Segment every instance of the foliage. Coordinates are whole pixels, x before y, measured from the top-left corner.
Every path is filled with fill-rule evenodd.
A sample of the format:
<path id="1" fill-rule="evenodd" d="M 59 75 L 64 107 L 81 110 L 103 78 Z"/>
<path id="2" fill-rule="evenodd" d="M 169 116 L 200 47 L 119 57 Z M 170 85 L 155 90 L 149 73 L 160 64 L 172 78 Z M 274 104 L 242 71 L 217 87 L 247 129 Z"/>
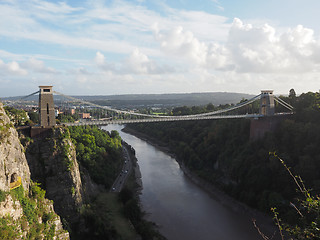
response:
<path id="1" fill-rule="evenodd" d="M 20 137 L 20 140 L 21 144 L 25 147 L 29 145 L 27 144 L 31 144 L 35 141 L 33 139 L 27 136 L 25 137 Z"/>
<path id="2" fill-rule="evenodd" d="M 36 223 L 37 219 L 37 215 L 36 202 L 32 199 L 31 199 L 26 196 L 23 188 L 21 184 L 21 186 L 11 191 L 11 193 L 15 199 L 19 200 L 23 210 L 23 214 L 26 216 L 29 223 L 29 224 Z"/>
<path id="3" fill-rule="evenodd" d="M 276 158 L 269 157 L 269 152 L 281 152 L 281 158 L 285 159 L 295 173 L 305 180 L 305 184 L 313 189 L 311 193 L 316 197 L 320 192 L 320 147 L 320 124 L 320 93 L 306 93 L 296 97 L 292 90 L 290 97 L 279 96 L 285 101 L 293 104 L 295 114 L 282 121 L 274 132 L 269 132 L 261 139 L 254 141 L 250 140 L 250 120 L 223 120 L 157 123 L 129 125 L 129 127 L 141 132 L 156 140 L 166 144 L 176 154 L 178 161 L 183 161 L 186 166 L 196 174 L 224 190 L 237 199 L 255 208 L 268 212 L 272 206 L 276 208 L 283 220 L 289 224 L 296 224 L 298 220 L 292 217 L 297 212 L 290 204 L 290 200 L 297 197 L 294 185 L 287 176 L 286 170 L 279 165 Z M 276 105 L 276 111 L 281 110 L 281 106 Z M 316 199 L 309 199 L 311 204 Z"/>
<path id="4" fill-rule="evenodd" d="M 8 137 L 9 137 L 10 133 L 10 131 L 9 131 L 12 126 L 13 128 L 13 124 L 11 123 L 4 124 L 4 123 L 3 119 L 0 119 L 0 145 L 2 141 Z"/>
<path id="5" fill-rule="evenodd" d="M 71 137 L 76 146 L 77 159 L 83 167 L 84 166 L 88 171 L 90 175 L 95 182 L 100 184 L 104 184 L 108 188 L 111 186 L 121 167 L 121 146 L 121 139 L 118 133 L 113 131 L 109 134 L 108 132 L 100 130 L 98 127 L 80 127 L 69 127 Z"/>
<path id="6" fill-rule="evenodd" d="M 10 217 L 6 217 L 4 218 L 0 218 L 0 239 L 13 240 L 17 239 L 18 235 L 18 231 L 17 226 L 16 226 L 12 224 L 12 220 Z"/>
<path id="7" fill-rule="evenodd" d="M 27 230 L 27 239 L 53 239 L 55 232 L 55 225 L 54 221 L 57 217 L 55 213 L 50 211 L 45 208 L 45 190 L 41 189 L 38 183 L 33 182 L 31 185 L 30 197 L 26 194 L 22 186 L 19 187 L 10 191 L 11 196 L 15 199 L 19 201 L 23 211 L 23 216 L 18 222 L 14 224 L 10 223 L 10 228 L 6 227 L 5 218 L 0 218 L 0 221 L 4 224 L 2 229 L 0 225 L 0 239 L 9 239 L 15 239 L 19 231 L 15 229 L 17 225 L 20 225 L 22 230 Z M 11 238 L 9 234 L 12 228 L 17 233 Z M 7 234 L 5 238 L 1 238 L 2 234 Z M 42 219 L 42 223 L 39 222 L 40 217 Z"/>
<path id="8" fill-rule="evenodd" d="M 39 123 L 39 114 L 38 112 L 30 111 L 29 110 L 28 115 L 29 117 L 31 122 L 35 124 L 38 123 Z"/>
<path id="9" fill-rule="evenodd" d="M 4 191 L 0 190 L 0 203 L 4 201 L 8 193 Z"/>
<path id="10" fill-rule="evenodd" d="M 158 240 L 162 240 L 166 239 L 156 230 L 156 228 L 155 224 L 144 219 L 144 214 L 141 209 L 137 198 L 134 197 L 134 192 L 130 189 L 126 187 L 119 193 L 119 198 L 124 205 L 123 210 L 123 211 L 125 215 L 131 222 L 134 226 L 137 232 L 139 233 L 143 240 L 147 240 L 151 239 Z"/>
<path id="11" fill-rule="evenodd" d="M 112 199 L 110 194 L 103 193 L 99 195 L 94 201 L 89 204 L 83 206 L 81 210 L 81 214 L 85 220 L 86 227 L 89 231 L 78 237 L 80 239 L 120 239 L 119 234 L 118 234 L 112 221 L 117 215 L 114 205 L 115 202 Z"/>
<path id="12" fill-rule="evenodd" d="M 74 122 L 78 120 L 79 120 L 79 115 L 77 114 L 72 115 L 70 114 L 59 114 L 57 118 L 57 122 L 66 123 L 70 122 Z"/>
<path id="13" fill-rule="evenodd" d="M 276 208 L 271 209 L 274 214 L 274 218 L 279 228 L 280 234 L 283 240 L 284 238 L 283 230 L 285 231 L 291 236 L 298 240 L 313 239 L 320 239 L 320 231 L 319 227 L 320 223 L 320 196 L 312 196 L 309 190 L 305 186 L 304 182 L 300 176 L 295 176 L 290 169 L 284 162 L 281 158 L 274 153 L 271 153 L 274 157 L 280 161 L 290 175 L 294 182 L 298 188 L 297 191 L 301 194 L 296 200 L 295 198 L 295 203 L 290 202 L 290 204 L 296 211 L 295 219 L 295 223 L 293 224 L 282 223 Z"/>
<path id="14" fill-rule="evenodd" d="M 35 182 L 34 181 L 32 185 L 31 183 L 31 193 L 33 197 L 34 198 L 40 201 L 44 199 L 45 197 L 46 191 L 41 188 L 40 185 L 42 184 Z"/>
<path id="15" fill-rule="evenodd" d="M 4 108 L 11 121 L 13 122 L 15 126 L 25 125 L 29 125 L 30 123 L 30 122 L 29 118 L 27 114 L 24 110 L 20 110 L 13 107 L 5 106 Z"/>

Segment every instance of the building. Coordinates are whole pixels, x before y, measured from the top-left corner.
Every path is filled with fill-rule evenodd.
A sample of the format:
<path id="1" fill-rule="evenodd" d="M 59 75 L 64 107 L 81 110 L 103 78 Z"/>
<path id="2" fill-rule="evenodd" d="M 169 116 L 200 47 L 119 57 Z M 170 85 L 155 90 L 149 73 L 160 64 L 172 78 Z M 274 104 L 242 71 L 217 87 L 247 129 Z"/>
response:
<path id="1" fill-rule="evenodd" d="M 79 113 L 80 118 L 85 119 L 90 119 L 91 118 L 90 113 Z"/>
<path id="2" fill-rule="evenodd" d="M 71 110 L 70 108 L 70 114 L 73 115 L 77 112 L 76 111 L 73 107 Z"/>

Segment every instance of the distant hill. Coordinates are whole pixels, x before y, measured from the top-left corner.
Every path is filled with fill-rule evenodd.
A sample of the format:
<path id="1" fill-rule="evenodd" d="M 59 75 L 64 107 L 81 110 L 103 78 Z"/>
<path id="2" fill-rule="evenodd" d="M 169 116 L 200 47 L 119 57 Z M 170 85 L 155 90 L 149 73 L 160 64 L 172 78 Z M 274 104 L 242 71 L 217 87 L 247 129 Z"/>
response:
<path id="1" fill-rule="evenodd" d="M 194 93 L 160 94 L 135 94 L 121 95 L 99 96 L 76 96 L 79 98 L 92 102 L 99 104 L 117 107 L 158 107 L 183 106 L 188 106 L 205 105 L 211 103 L 215 105 L 231 103 L 235 103 L 239 102 L 243 98 L 247 99 L 253 97 L 254 95 L 238 93 L 216 92 L 210 92 L 206 93 Z"/>
<path id="2" fill-rule="evenodd" d="M 240 93 L 218 92 L 208 92 L 204 93 L 193 93 L 159 94 L 135 94 L 113 95 L 105 95 L 83 96 L 73 96 L 73 97 L 81 99 L 103 105 L 106 105 L 114 107 L 125 107 L 129 108 L 134 107 L 134 108 L 145 107 L 159 107 L 182 106 L 188 106 L 205 105 L 209 103 L 216 105 L 232 103 L 238 103 L 242 98 L 248 99 L 254 96 L 254 95 Z M 54 95 L 55 101 L 63 101 L 65 97 Z M 16 100 L 22 97 L 11 97 L 9 98 L 4 98 L 1 100 Z M 37 101 L 39 96 L 35 95 L 27 99 Z"/>

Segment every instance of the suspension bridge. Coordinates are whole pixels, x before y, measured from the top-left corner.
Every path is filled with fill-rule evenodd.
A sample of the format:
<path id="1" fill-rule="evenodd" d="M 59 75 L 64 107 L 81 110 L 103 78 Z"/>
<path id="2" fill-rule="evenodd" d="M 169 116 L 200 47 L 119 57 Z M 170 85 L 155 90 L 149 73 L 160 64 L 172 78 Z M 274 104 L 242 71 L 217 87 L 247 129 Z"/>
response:
<path id="1" fill-rule="evenodd" d="M 249 118 L 254 119 L 272 116 L 281 116 L 293 113 L 293 107 L 278 97 L 274 95 L 272 90 L 264 90 L 259 94 L 250 99 L 224 109 L 204 113 L 178 116 L 159 115 L 153 114 L 147 114 L 131 111 L 115 109 L 108 106 L 104 106 L 73 97 L 67 95 L 56 91 L 53 91 L 52 86 L 39 86 L 40 90 L 26 96 L 20 99 L 21 100 L 25 99 L 35 94 L 39 94 L 39 112 L 40 120 L 39 122 L 41 127 L 51 127 L 56 125 L 54 107 L 53 94 L 59 95 L 67 99 L 92 107 L 104 109 L 115 114 L 107 119 L 77 122 L 71 123 L 60 123 L 67 126 L 94 125 L 122 124 L 135 123 L 157 122 L 180 121 L 201 120 L 220 119 L 230 119 Z M 260 101 L 260 108 L 258 113 L 248 114 L 234 114 L 234 112 L 251 104 L 256 101 Z M 275 101 L 289 111 L 284 112 L 275 113 Z"/>

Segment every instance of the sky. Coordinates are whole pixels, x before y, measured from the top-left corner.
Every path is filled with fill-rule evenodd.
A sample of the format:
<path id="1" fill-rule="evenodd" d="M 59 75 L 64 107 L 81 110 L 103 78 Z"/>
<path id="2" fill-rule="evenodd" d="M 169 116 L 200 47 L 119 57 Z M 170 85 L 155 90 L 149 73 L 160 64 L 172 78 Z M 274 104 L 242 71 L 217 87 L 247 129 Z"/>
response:
<path id="1" fill-rule="evenodd" d="M 85 1 L 75 0 L 56 1 L 34 0 L 0 0 L 0 97 L 27 95 L 36 91 L 40 85 L 52 85 L 55 91 L 70 95 L 102 95 L 160 93 L 221 92 L 233 92 L 259 94 L 261 90 L 274 90 L 274 94 L 288 94 L 292 87 L 298 94 L 310 91 L 319 91 L 320 63 L 320 0 L 314 0 L 141 0 L 89 0 Z"/>

